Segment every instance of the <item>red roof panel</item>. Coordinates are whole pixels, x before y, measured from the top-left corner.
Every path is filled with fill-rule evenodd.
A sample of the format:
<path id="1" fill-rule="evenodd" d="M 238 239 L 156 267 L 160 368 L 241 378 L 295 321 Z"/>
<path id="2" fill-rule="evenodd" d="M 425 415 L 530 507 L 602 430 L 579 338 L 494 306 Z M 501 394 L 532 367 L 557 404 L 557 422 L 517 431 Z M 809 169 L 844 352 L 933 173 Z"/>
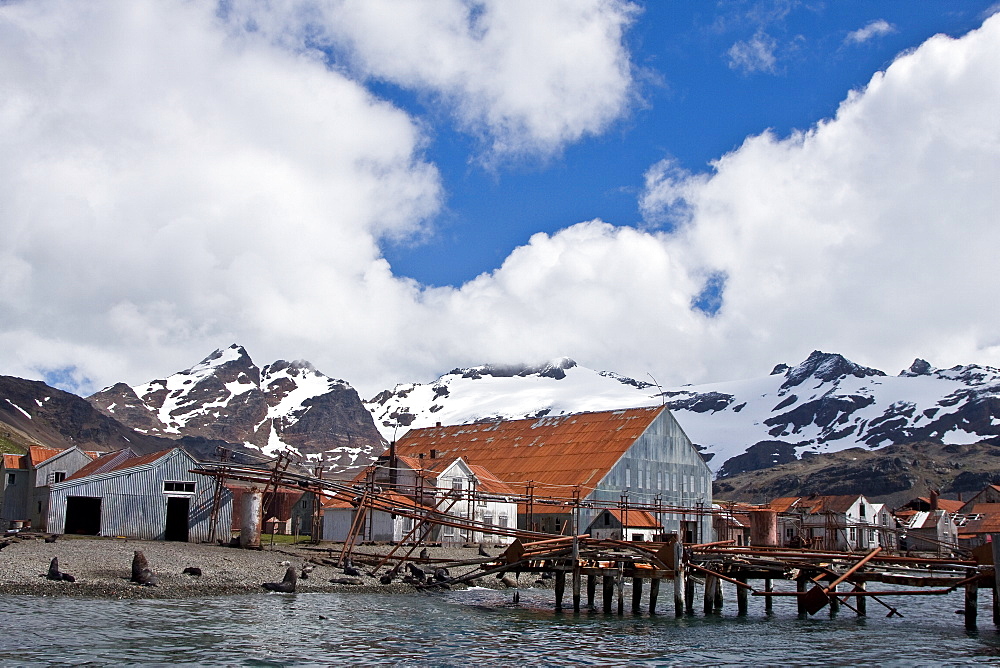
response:
<path id="1" fill-rule="evenodd" d="M 621 457 L 666 408 L 656 407 L 573 414 L 564 416 L 437 427 L 411 430 L 396 445 L 397 454 L 414 457 L 424 453 L 426 463 L 432 453 L 445 460 L 460 456 L 468 463 L 485 467 L 508 485 L 519 489 L 530 481 L 534 481 L 536 492 L 552 496 L 572 496 L 572 486 L 580 485 L 586 493 L 599 483 Z"/>

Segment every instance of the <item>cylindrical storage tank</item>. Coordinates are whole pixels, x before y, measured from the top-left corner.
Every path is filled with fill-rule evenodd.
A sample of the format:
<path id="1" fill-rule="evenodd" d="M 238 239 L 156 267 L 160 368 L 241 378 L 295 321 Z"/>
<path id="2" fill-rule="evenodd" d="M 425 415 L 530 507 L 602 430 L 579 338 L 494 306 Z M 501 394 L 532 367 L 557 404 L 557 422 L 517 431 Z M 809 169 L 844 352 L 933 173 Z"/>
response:
<path id="1" fill-rule="evenodd" d="M 245 492 L 243 496 L 240 539 L 240 546 L 244 548 L 260 549 L 263 492 L 256 488 L 251 488 Z"/>
<path id="2" fill-rule="evenodd" d="M 752 510 L 749 514 L 750 518 L 751 540 L 751 545 L 756 546 L 774 547 L 778 546 L 777 518 L 777 511 L 769 509 L 762 509 L 758 510 Z"/>

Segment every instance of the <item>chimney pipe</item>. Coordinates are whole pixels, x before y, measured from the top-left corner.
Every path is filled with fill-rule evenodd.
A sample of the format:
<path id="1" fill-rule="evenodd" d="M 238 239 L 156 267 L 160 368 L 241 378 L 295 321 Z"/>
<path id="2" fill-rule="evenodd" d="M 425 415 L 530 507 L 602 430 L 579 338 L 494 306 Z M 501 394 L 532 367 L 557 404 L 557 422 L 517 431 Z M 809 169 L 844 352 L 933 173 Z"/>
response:
<path id="1" fill-rule="evenodd" d="M 936 490 L 930 490 L 929 499 L 930 497 L 930 510 L 934 511 L 938 510 L 938 504 L 939 492 Z"/>

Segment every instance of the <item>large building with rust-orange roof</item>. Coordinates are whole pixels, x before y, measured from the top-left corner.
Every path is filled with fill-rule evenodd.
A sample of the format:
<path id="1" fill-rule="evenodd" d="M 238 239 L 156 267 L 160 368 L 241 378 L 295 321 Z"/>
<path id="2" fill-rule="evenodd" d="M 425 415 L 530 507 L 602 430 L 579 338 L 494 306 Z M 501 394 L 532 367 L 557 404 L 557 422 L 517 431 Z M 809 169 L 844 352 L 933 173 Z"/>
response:
<path id="1" fill-rule="evenodd" d="M 600 511 L 599 505 L 620 504 L 626 500 L 630 505 L 671 507 L 672 511 L 659 513 L 665 532 L 682 532 L 687 541 L 710 541 L 712 523 L 700 520 L 697 510 L 711 508 L 711 471 L 666 406 L 658 406 L 526 419 L 413 429 L 395 444 L 398 456 L 428 460 L 461 458 L 470 465 L 484 467 L 506 485 L 536 502 L 518 514 L 520 527 L 550 532 L 566 532 L 566 521 L 572 513 L 564 507 L 578 491 L 583 506 L 578 526 L 582 531 Z"/>

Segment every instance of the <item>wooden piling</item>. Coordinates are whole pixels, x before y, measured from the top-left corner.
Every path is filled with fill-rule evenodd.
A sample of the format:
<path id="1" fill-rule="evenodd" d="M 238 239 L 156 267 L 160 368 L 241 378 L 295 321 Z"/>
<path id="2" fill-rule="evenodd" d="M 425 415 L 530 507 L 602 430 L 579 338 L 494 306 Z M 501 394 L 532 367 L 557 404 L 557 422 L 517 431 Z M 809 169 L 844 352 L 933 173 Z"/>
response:
<path id="1" fill-rule="evenodd" d="M 717 579 L 716 575 L 706 574 L 704 582 L 704 589 L 703 610 L 705 615 L 710 615 L 714 613 L 716 606 Z"/>
<path id="2" fill-rule="evenodd" d="M 773 614 L 773 596 L 765 596 L 765 614 Z M 770 593 L 768 592 L 773 592 L 773 582 L 771 578 L 766 578 L 764 581 L 764 591 Z"/>
<path id="3" fill-rule="evenodd" d="M 724 601 L 722 580 L 716 577 L 715 588 L 715 593 L 713 601 L 714 607 L 714 611 L 721 613 Z"/>
<path id="4" fill-rule="evenodd" d="M 618 615 L 624 615 L 624 576 L 620 567 L 619 571 L 615 579 L 615 584 L 617 595 L 617 611 Z"/>
<path id="5" fill-rule="evenodd" d="M 688 615 L 694 615 L 695 584 L 692 578 L 688 577 L 684 581 L 685 613 Z"/>
<path id="6" fill-rule="evenodd" d="M 641 611 L 641 601 L 643 589 L 643 578 L 637 577 L 632 577 L 632 610 L 633 614 L 639 614 Z"/>
<path id="7" fill-rule="evenodd" d="M 737 595 L 738 616 L 746 616 L 748 613 L 748 589 L 738 585 L 736 594 Z M 736 577 L 738 581 L 745 585 L 747 580 L 746 576 L 741 575 Z"/>
<path id="8" fill-rule="evenodd" d="M 674 600 L 675 616 L 680 617 L 684 615 L 685 602 L 684 598 L 685 594 L 685 567 L 683 561 L 683 547 L 679 540 L 674 543 Z"/>
<path id="9" fill-rule="evenodd" d="M 566 581 L 566 571 L 562 570 L 556 570 L 555 575 L 555 609 L 557 612 L 562 610 L 562 605 Z"/>
<path id="10" fill-rule="evenodd" d="M 808 580 L 806 575 L 800 572 L 799 576 L 796 579 L 796 591 L 800 594 L 796 597 L 797 605 L 797 611 L 799 616 L 806 616 L 807 614 L 804 597 L 802 594 L 806 591 L 806 587 Z"/>
<path id="11" fill-rule="evenodd" d="M 978 584 L 977 580 L 973 579 L 965 584 L 965 628 L 972 629 L 976 628 L 977 623 L 978 603 Z M 978 572 L 973 569 L 969 569 L 967 572 L 968 577 L 973 578 Z"/>
<path id="12" fill-rule="evenodd" d="M 828 593 L 830 597 L 829 612 L 831 617 L 835 616 L 840 610 L 840 600 L 838 597 L 838 589 L 836 585 L 830 587 Z"/>
<path id="13" fill-rule="evenodd" d="M 614 588 L 614 580 L 613 576 L 605 575 L 603 578 L 603 612 L 610 614 L 612 610 L 612 604 Z"/>
<path id="14" fill-rule="evenodd" d="M 573 607 L 574 613 L 579 613 L 581 605 L 581 588 L 582 576 L 580 566 L 576 565 L 573 570 L 572 576 L 573 602 Z"/>
<path id="15" fill-rule="evenodd" d="M 855 597 L 857 612 L 859 616 L 867 616 L 867 597 L 863 595 L 859 595 Z M 866 584 L 863 582 L 855 583 L 855 587 L 854 591 L 859 592 L 864 592 L 866 589 Z"/>
<path id="16" fill-rule="evenodd" d="M 596 582 L 597 576 L 591 573 L 587 577 L 587 608 L 594 611 L 595 608 Z"/>
<path id="17" fill-rule="evenodd" d="M 649 613 L 651 616 L 656 614 L 655 610 L 659 592 L 661 578 L 654 578 L 650 581 L 649 604 Z"/>

